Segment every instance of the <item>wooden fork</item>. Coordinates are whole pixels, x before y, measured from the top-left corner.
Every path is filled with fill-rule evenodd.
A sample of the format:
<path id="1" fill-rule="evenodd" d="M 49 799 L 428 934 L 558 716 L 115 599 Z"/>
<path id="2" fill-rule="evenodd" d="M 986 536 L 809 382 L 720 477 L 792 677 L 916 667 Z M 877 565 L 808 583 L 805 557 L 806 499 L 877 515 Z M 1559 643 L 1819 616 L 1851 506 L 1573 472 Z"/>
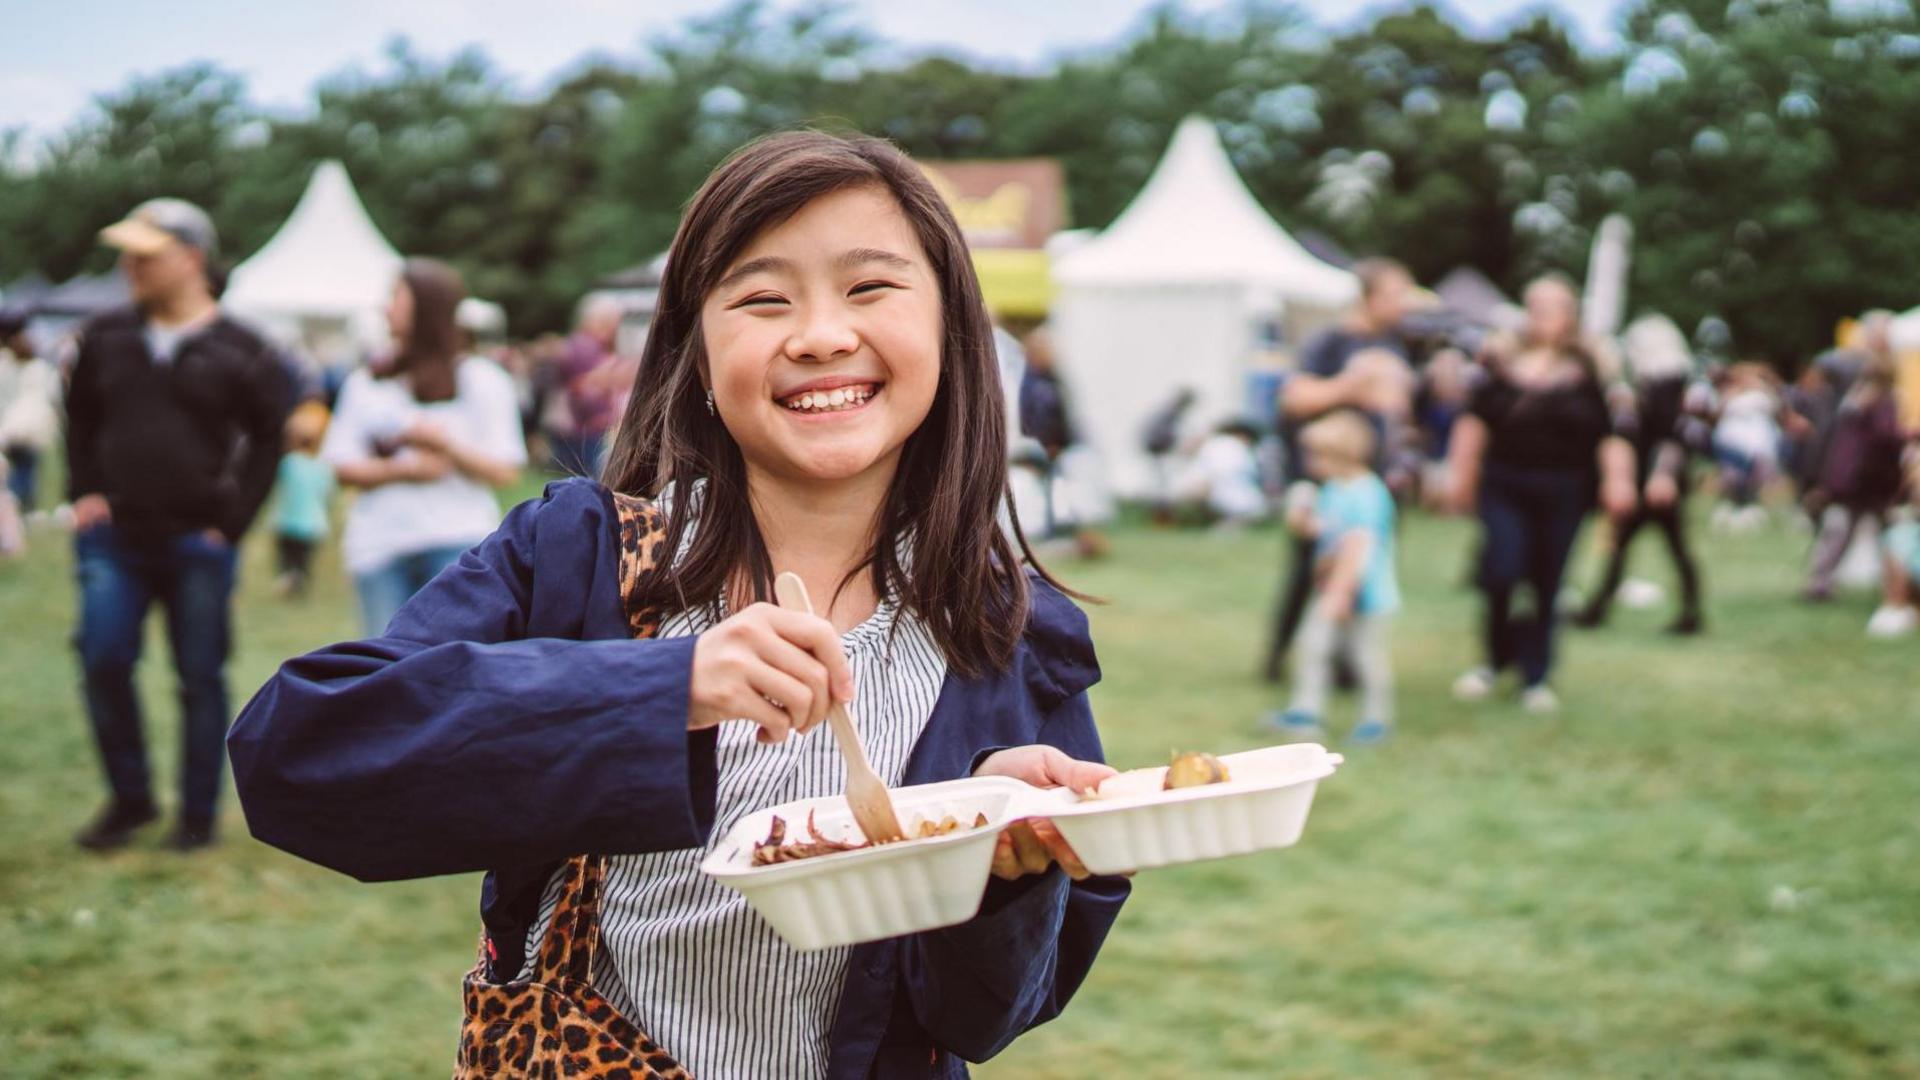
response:
<path id="1" fill-rule="evenodd" d="M 870 765 L 862 743 L 843 704 L 835 701 L 828 714 L 828 721 L 846 765 L 847 783 L 845 798 L 860 829 L 869 842 L 880 843 L 904 839 L 905 835 L 890 800 L 886 786 Z M 777 577 L 774 590 L 780 607 L 814 614 L 803 580 L 793 572 L 784 572 Z"/>

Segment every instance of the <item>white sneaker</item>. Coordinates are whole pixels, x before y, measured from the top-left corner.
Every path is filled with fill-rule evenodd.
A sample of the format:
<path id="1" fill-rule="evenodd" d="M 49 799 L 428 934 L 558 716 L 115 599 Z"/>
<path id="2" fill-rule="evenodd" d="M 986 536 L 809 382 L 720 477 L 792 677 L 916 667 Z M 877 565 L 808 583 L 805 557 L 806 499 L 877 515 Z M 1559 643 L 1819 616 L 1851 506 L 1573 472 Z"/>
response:
<path id="1" fill-rule="evenodd" d="M 1525 688 L 1520 697 L 1521 707 L 1525 712 L 1538 715 L 1557 713 L 1561 706 L 1560 699 L 1550 687 L 1544 684 L 1541 684 Z"/>
<path id="2" fill-rule="evenodd" d="M 1480 666 L 1469 670 L 1457 678 L 1452 687 L 1452 693 L 1455 699 L 1464 702 L 1476 702 L 1484 700 L 1493 693 L 1496 677 L 1494 670 L 1484 666 Z"/>
<path id="3" fill-rule="evenodd" d="M 1867 637 L 1879 639 L 1890 639 L 1908 636 L 1920 628 L 1920 613 L 1911 607 L 1904 606 L 1896 607 L 1883 605 L 1874 612 L 1866 627 Z"/>

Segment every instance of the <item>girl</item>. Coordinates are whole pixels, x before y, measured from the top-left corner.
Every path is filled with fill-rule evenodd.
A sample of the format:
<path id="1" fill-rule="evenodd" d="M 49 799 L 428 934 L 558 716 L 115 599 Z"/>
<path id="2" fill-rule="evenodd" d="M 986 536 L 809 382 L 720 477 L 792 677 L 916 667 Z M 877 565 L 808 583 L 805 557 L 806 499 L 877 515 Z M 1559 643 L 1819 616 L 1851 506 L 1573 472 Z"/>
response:
<path id="1" fill-rule="evenodd" d="M 1643 527 L 1656 526 L 1664 534 L 1680 586 L 1681 611 L 1667 631 L 1679 635 L 1697 634 L 1703 629 L 1700 575 L 1687 541 L 1688 463 L 1692 421 L 1685 408 L 1694 365 L 1683 334 L 1665 315 L 1648 315 L 1634 321 L 1623 336 L 1631 380 L 1635 421 L 1631 435 L 1640 500 L 1634 512 L 1615 523 L 1603 579 L 1574 623 L 1589 628 L 1604 625 L 1625 573 L 1627 557 L 1635 536 Z"/>
<path id="2" fill-rule="evenodd" d="M 1569 554 L 1597 490 L 1606 512 L 1618 521 L 1636 506 L 1632 447 L 1614 433 L 1615 422 L 1592 358 L 1578 345 L 1555 346 L 1533 345 L 1493 364 L 1455 428 L 1449 466 L 1456 510 L 1477 508 L 1483 531 L 1479 583 L 1486 599 L 1486 664 L 1466 672 L 1454 685 L 1455 696 L 1467 701 L 1486 698 L 1503 668 L 1518 667 L 1522 681 L 1522 705 L 1530 712 L 1555 712 L 1559 702 L 1548 683 L 1552 665 L 1557 599 Z M 1523 583 L 1531 591 L 1532 613 L 1518 618 L 1513 611 L 1514 595 Z"/>
<path id="3" fill-rule="evenodd" d="M 485 960 L 471 978 L 462 1068 L 541 1064 L 493 1010 L 557 958 L 589 967 L 595 1033 L 563 1032 L 552 1054 L 583 1044 L 658 1072 L 720 1078 L 955 1076 L 1061 1010 L 1083 979 L 1128 889 L 1124 881 L 1091 877 L 1046 822 L 1008 829 L 979 915 L 963 925 L 850 948 L 794 953 L 735 896 L 698 873 L 706 848 L 743 814 L 776 802 L 843 791 L 844 771 L 833 743 L 811 734 L 834 701 L 847 702 L 878 772 L 896 786 L 988 773 L 1078 788 L 1107 777 L 1085 691 L 1099 677 L 1084 618 L 995 522 L 1006 488 L 1006 421 L 989 324 L 958 225 L 919 169 L 888 143 L 807 132 L 763 138 L 723 162 L 693 199 L 670 251 L 657 314 L 602 487 L 580 479 L 555 484 L 403 608 L 383 638 L 326 649 L 285 664 L 239 718 L 229 744 L 251 827 L 265 841 L 370 881 L 484 869 Z M 804 579 L 820 618 L 768 605 L 776 571 Z M 652 563 L 623 583 L 623 544 Z M 509 1010 L 545 1026 L 559 1008 Z"/>
<path id="4" fill-rule="evenodd" d="M 355 370 L 343 387 L 320 454 L 344 485 L 363 489 L 350 508 L 342 542 L 344 561 L 356 584 L 366 634 L 378 635 L 405 601 L 494 529 L 501 518 L 493 490 L 513 484 L 526 460 L 516 393 L 509 376 L 490 360 L 460 356 L 463 337 L 454 315 L 466 291 L 456 271 L 440 262 L 416 258 L 405 263 L 387 312 L 397 355 L 379 370 Z"/>

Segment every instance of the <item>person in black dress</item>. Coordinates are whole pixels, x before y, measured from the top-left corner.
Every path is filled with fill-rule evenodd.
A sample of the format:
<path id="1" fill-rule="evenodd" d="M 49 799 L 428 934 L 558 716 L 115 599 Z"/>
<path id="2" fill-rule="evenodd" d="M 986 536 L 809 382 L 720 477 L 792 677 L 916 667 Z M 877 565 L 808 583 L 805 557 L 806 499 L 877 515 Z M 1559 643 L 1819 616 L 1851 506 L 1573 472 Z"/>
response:
<path id="1" fill-rule="evenodd" d="M 1623 520 L 1636 505 L 1632 446 L 1619 436 L 1595 357 L 1569 335 L 1556 335 L 1563 344 L 1531 343 L 1492 364 L 1455 429 L 1450 458 L 1453 508 L 1477 513 L 1483 531 L 1478 583 L 1485 597 L 1485 663 L 1466 672 L 1453 686 L 1456 697 L 1474 701 L 1490 695 L 1498 674 L 1515 667 L 1521 679 L 1523 706 L 1533 712 L 1554 712 L 1560 703 L 1549 683 L 1554 658 L 1555 606 L 1566 566 L 1581 526 L 1596 499 L 1615 520 Z M 1568 282 L 1549 277 L 1528 289 L 1528 307 L 1542 310 L 1535 323 L 1577 326 L 1577 301 Z M 1531 609 L 1517 612 L 1515 601 L 1524 586 Z"/>

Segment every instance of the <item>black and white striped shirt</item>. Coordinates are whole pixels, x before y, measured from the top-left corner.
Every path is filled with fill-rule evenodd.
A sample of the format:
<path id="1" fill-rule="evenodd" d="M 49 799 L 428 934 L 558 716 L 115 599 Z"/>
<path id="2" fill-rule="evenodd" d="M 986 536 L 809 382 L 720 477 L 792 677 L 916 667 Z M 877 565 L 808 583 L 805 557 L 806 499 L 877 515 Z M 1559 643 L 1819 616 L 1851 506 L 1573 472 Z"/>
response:
<path id="1" fill-rule="evenodd" d="M 787 946 L 739 895 L 698 871 L 710 848 L 610 857 L 601 915 L 603 943 L 592 978 L 615 1006 L 698 1077 L 747 1080 L 825 1076 L 828 1041 L 852 949 L 848 947 L 800 953 Z M 887 598 L 870 618 L 841 638 L 858 687 L 849 711 L 875 770 L 891 787 L 901 783 L 909 756 L 932 712 L 946 674 L 946 660 L 923 622 Z M 772 746 L 758 743 L 753 724 L 730 721 L 718 733 L 716 814 L 710 844 L 717 844 L 740 817 L 771 804 L 844 792 L 845 766 L 827 726 Z M 662 625 L 660 638 L 699 634 L 723 617 L 717 605 L 681 613 Z M 526 955 L 534 957 L 558 898 L 558 880 L 550 882 Z"/>

